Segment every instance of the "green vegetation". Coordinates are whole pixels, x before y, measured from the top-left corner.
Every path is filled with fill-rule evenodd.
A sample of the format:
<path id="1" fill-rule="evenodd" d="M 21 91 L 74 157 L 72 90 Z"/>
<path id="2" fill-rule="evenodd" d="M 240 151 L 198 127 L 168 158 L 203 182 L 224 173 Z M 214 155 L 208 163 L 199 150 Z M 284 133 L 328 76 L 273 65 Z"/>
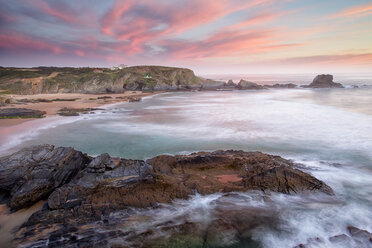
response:
<path id="1" fill-rule="evenodd" d="M 56 93 L 60 92 L 67 93 L 77 92 L 90 93 L 122 92 L 123 88 L 130 90 L 153 89 L 159 84 L 163 87 L 168 86 L 196 84 L 200 84 L 203 80 L 194 75 L 193 71 L 188 69 L 158 66 L 134 66 L 124 68 L 120 70 L 111 70 L 107 68 L 82 68 L 60 67 L 52 67 L 18 68 L 0 68 L 0 94 L 25 94 L 48 93 Z"/>

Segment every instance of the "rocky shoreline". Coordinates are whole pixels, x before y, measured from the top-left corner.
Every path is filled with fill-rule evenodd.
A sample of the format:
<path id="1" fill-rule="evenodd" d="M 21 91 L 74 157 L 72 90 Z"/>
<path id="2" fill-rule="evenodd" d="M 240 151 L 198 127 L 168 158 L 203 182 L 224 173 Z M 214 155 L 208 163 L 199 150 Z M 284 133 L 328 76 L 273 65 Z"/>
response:
<path id="1" fill-rule="evenodd" d="M 176 199 L 187 199 L 196 193 L 204 195 L 216 193 L 245 192 L 250 190 L 261 191 L 264 195 L 274 192 L 286 194 L 299 194 L 318 193 L 333 195 L 333 190 L 326 184 L 310 175 L 299 170 L 297 165 L 283 158 L 258 152 L 228 151 L 203 152 L 175 156 L 161 155 L 145 161 L 110 157 L 107 153 L 93 158 L 72 148 L 62 147 L 56 148 L 50 145 L 41 145 L 23 149 L 18 152 L 0 159 L 0 189 L 2 202 L 7 204 L 13 211 L 30 206 L 41 200 L 46 200 L 43 209 L 33 214 L 17 233 L 16 245 L 24 245 L 33 244 L 37 247 L 46 245 L 59 246 L 72 246 L 83 241 L 77 234 L 86 231 L 83 226 L 90 225 L 101 227 L 107 224 L 104 220 L 117 213 L 125 214 L 128 218 L 132 208 L 157 208 L 163 203 L 169 203 Z M 119 232 L 101 235 L 91 229 L 90 239 L 85 240 L 87 247 L 98 240 L 103 244 L 108 244 L 113 236 L 125 235 Z"/>

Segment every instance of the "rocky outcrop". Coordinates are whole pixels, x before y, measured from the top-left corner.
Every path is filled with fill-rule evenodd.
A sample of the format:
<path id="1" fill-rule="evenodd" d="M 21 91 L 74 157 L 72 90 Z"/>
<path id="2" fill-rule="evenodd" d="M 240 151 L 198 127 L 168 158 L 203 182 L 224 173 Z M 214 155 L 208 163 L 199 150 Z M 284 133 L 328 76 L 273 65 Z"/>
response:
<path id="1" fill-rule="evenodd" d="M 0 109 L 0 119 L 22 118 L 42 118 L 47 113 L 44 111 L 37 110 L 22 108 L 2 108 L 4 109 Z"/>
<path id="2" fill-rule="evenodd" d="M 202 152 L 189 155 L 169 156 L 165 155 L 156 157 L 147 162 L 153 166 L 154 173 L 170 176 L 179 179 L 182 184 L 186 187 L 203 194 L 210 194 L 216 192 L 224 192 L 254 190 L 269 191 L 274 191 L 289 194 L 298 193 L 308 191 L 320 191 L 328 194 L 332 194 L 332 190 L 322 182 L 311 176 L 294 168 L 291 162 L 280 157 L 257 152 L 229 151 L 217 151 L 210 153 Z"/>
<path id="3" fill-rule="evenodd" d="M 71 148 L 58 147 L 43 145 L 24 149 L 7 157 L 0 158 L 0 191 L 12 210 L 28 206 L 42 199 L 46 199 L 44 210 L 34 213 L 19 233 L 19 243 L 26 243 L 37 238 L 56 246 L 73 245 L 79 238 L 79 245 L 85 238 L 88 245 L 94 240 L 107 243 L 109 239 L 124 235 L 121 231 L 98 233 L 94 230 L 88 231 L 83 225 L 92 225 L 99 228 L 106 224 L 114 228 L 115 223 L 101 221 L 109 216 L 118 216 L 113 218 L 119 223 L 123 213 L 128 219 L 132 207 L 156 207 L 160 203 L 168 203 L 179 198 L 186 198 L 197 193 L 205 195 L 218 192 L 225 193 L 252 190 L 258 190 L 265 193 L 272 191 L 287 194 L 293 194 L 305 192 L 321 192 L 332 196 L 333 190 L 324 183 L 310 175 L 297 169 L 293 163 L 280 157 L 257 152 L 229 151 L 202 152 L 178 156 L 161 155 L 145 161 L 115 158 L 105 154 L 92 158 Z M 210 242 L 214 243 L 212 231 Z M 254 224 L 254 218 L 249 223 Z"/>
<path id="4" fill-rule="evenodd" d="M 291 89 L 299 87 L 295 84 L 291 83 L 287 84 L 279 84 L 269 85 L 265 85 L 263 86 L 267 88 L 282 89 Z"/>
<path id="5" fill-rule="evenodd" d="M 31 205 L 42 199 L 46 199 L 55 189 L 69 182 L 80 170 L 84 168 L 89 161 L 88 157 L 80 152 L 76 151 L 72 148 L 66 148 L 62 147 L 56 148 L 50 145 L 42 145 L 24 149 L 7 157 L 0 158 L 0 192 L 9 196 L 9 205 L 11 209 L 20 209 Z"/>
<path id="6" fill-rule="evenodd" d="M 230 151 L 216 151 L 211 153 L 203 152 L 187 155 L 170 156 L 166 155 L 158 156 L 146 161 L 112 158 L 107 154 L 103 154 L 93 159 L 71 148 L 56 147 L 49 145 L 42 145 L 24 149 L 0 160 L 0 190 L 7 193 L 10 197 L 9 204 L 12 209 L 18 209 L 32 204 L 48 196 L 48 205 L 50 209 L 69 208 L 72 203 L 80 205 L 88 204 L 94 207 L 108 206 L 113 209 L 120 209 L 127 206 L 146 207 L 162 202 L 168 202 L 176 198 L 185 198 L 194 192 L 198 192 L 202 194 L 211 194 L 217 192 L 225 192 L 255 190 L 260 190 L 264 192 L 273 191 L 288 194 L 292 194 L 309 191 L 318 191 L 328 194 L 333 194 L 332 189 L 312 176 L 294 168 L 291 162 L 280 157 L 256 152 Z"/>
<path id="7" fill-rule="evenodd" d="M 329 74 L 326 75 L 324 74 L 320 75 L 318 75 L 316 76 L 311 84 L 303 86 L 301 87 L 310 88 L 344 88 L 344 86 L 342 84 L 333 82 L 333 75 L 329 75 Z"/>
<path id="8" fill-rule="evenodd" d="M 241 79 L 236 87 L 237 89 L 242 90 L 256 90 L 265 89 L 265 87 L 261 85 L 259 85 L 255 83 Z"/>

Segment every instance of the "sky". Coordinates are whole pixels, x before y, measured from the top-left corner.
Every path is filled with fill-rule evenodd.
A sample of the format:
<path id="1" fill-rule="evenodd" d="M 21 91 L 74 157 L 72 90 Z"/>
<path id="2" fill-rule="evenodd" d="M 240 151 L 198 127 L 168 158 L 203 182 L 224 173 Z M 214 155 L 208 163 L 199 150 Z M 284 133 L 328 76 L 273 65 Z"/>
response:
<path id="1" fill-rule="evenodd" d="M 164 65 L 190 68 L 199 74 L 266 73 L 298 73 L 317 72 L 321 73 L 352 72 L 372 72 L 372 1 L 358 0 L 160 0 L 0 0 L 0 66 L 30 67 L 41 66 L 108 67 L 120 64 L 132 65 Z"/>

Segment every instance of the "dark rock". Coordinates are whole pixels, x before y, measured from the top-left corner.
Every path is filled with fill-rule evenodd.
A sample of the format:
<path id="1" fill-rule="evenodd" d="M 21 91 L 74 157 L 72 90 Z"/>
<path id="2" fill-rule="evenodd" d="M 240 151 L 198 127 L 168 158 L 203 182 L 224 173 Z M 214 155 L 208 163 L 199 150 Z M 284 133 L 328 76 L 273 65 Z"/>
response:
<path id="1" fill-rule="evenodd" d="M 90 159 L 80 152 L 76 151 L 72 148 L 63 148 L 65 147 L 56 148 L 50 145 L 42 145 L 24 149 L 18 152 L 0 159 L 0 190 L 8 192 L 10 199 L 9 205 L 12 210 L 23 208 L 31 205 L 42 199 L 44 199 L 57 188 L 67 183 L 82 169 L 86 166 Z"/>
<path id="2" fill-rule="evenodd" d="M 203 152 L 196 153 L 189 155 L 168 156 L 166 155 L 158 156 L 148 161 L 153 167 L 154 172 L 160 174 L 165 174 L 177 178 L 183 178 L 180 180 L 186 187 L 197 191 L 202 194 L 208 194 L 216 192 L 224 192 L 254 190 L 273 191 L 289 194 L 307 191 L 318 191 L 333 195 L 332 189 L 327 185 L 306 173 L 293 168 L 291 162 L 280 157 L 257 152 L 231 151 L 216 151 L 211 153 Z"/>
<path id="3" fill-rule="evenodd" d="M 302 86 L 302 87 L 307 88 L 344 88 L 344 86 L 342 84 L 333 82 L 333 75 L 326 74 L 328 75 L 323 74 L 322 75 L 318 75 L 314 78 L 313 82 L 309 85 Z"/>
<path id="4" fill-rule="evenodd" d="M 223 85 L 226 87 L 236 87 L 236 84 L 232 81 L 234 80 L 229 80 L 228 82 Z"/>
<path id="5" fill-rule="evenodd" d="M 354 240 L 362 243 L 366 245 L 372 245 L 372 233 L 368 232 L 369 231 L 359 229 L 353 226 L 347 226 L 348 230 L 351 236 Z"/>
<path id="6" fill-rule="evenodd" d="M 130 96 L 128 99 L 129 102 L 139 102 L 143 99 L 140 97 Z"/>
<path id="7" fill-rule="evenodd" d="M 104 96 L 96 98 L 98 99 L 107 100 L 108 99 L 112 99 L 112 97 L 110 96 Z"/>
<path id="8" fill-rule="evenodd" d="M 44 111 L 37 110 L 22 108 L 3 108 L 5 109 L 0 109 L 0 119 L 19 118 L 42 118 L 47 113 Z"/>
<path id="9" fill-rule="evenodd" d="M 267 88 L 284 89 L 282 88 L 287 89 L 291 89 L 299 87 L 295 84 L 291 83 L 287 84 L 279 84 L 269 85 L 265 85 L 263 86 Z"/>
<path id="10" fill-rule="evenodd" d="M 77 243 L 89 246 L 97 242 L 107 246 L 114 238 L 123 236 L 134 242 L 143 241 L 144 237 L 153 237 L 150 230 L 140 233 L 123 233 L 115 229 L 115 225 L 122 225 L 122 221 L 130 217 L 131 207 L 154 207 L 161 203 L 168 203 L 177 198 L 187 198 L 197 192 L 201 194 L 253 190 L 272 191 L 290 194 L 313 191 L 334 194 L 330 187 L 310 175 L 296 169 L 293 163 L 280 157 L 257 152 L 229 151 L 201 152 L 188 155 L 169 156 L 165 155 L 155 157 L 147 161 L 115 158 L 105 154 L 91 158 L 71 148 L 55 148 L 49 145 L 31 147 L 0 159 L 0 191 L 8 192 L 11 209 L 18 209 L 32 204 L 41 199 L 47 199 L 47 207 L 33 214 L 18 233 L 18 243 L 26 244 L 32 241 L 42 246 L 70 246 Z M 254 209 L 246 211 L 242 217 L 239 211 L 235 212 L 217 208 L 216 211 L 222 216 L 206 226 L 195 223 L 189 223 L 159 226 L 164 231 L 170 228 L 178 231 L 181 236 L 171 237 L 170 242 L 177 244 L 186 237 L 198 244 L 204 243 L 212 246 L 222 242 L 221 237 L 216 232 L 222 233 L 233 240 L 237 238 L 246 245 L 256 245 L 252 238 L 252 230 L 263 225 L 270 227 L 276 226 L 276 214 Z M 87 226 L 97 226 L 88 230 Z M 123 216 L 115 218 L 118 213 Z M 155 245 L 150 242 L 148 246 Z"/>
<path id="11" fill-rule="evenodd" d="M 259 85 L 255 83 L 241 79 L 236 87 L 237 89 L 242 90 L 254 90 L 265 89 L 265 87 L 261 85 Z"/>
<path id="12" fill-rule="evenodd" d="M 69 108 L 65 107 L 61 109 L 57 112 L 58 115 L 63 116 L 79 116 L 80 114 L 84 114 L 93 113 L 95 113 L 91 111 L 102 110 L 104 109 L 98 108 Z"/>

